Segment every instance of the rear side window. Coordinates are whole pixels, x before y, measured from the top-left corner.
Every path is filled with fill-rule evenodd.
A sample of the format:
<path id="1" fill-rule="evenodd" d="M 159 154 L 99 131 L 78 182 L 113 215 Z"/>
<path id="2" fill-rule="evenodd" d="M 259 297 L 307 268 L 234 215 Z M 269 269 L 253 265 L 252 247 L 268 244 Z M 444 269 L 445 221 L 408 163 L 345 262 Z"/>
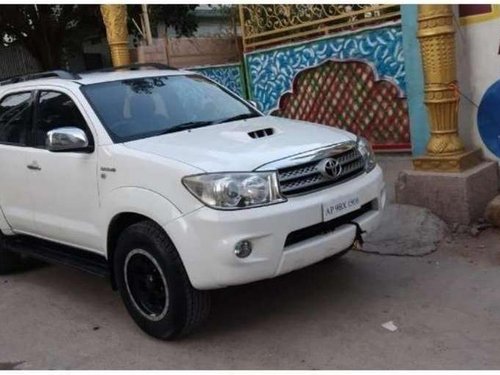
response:
<path id="1" fill-rule="evenodd" d="M 27 92 L 25 93 L 21 93 L 9 95 L 2 99 L 0 103 L 0 143 L 16 145 L 26 145 L 28 135 L 32 120 L 32 97 L 31 93 Z"/>
<path id="2" fill-rule="evenodd" d="M 90 141 L 92 138 L 87 126 L 86 122 L 78 108 L 71 98 L 62 93 L 53 91 L 41 91 L 39 96 L 37 109 L 36 124 L 36 134 L 35 138 L 36 146 L 41 147 L 45 147 L 46 136 L 47 132 L 57 128 L 66 127 L 76 127 L 85 131 Z"/>

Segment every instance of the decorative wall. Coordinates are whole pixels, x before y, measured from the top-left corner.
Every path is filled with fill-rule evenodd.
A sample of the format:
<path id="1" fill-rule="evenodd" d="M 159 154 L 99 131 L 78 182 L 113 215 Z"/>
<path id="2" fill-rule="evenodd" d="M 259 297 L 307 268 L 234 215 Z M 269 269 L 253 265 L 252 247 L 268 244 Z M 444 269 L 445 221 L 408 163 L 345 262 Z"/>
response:
<path id="1" fill-rule="evenodd" d="M 330 60 L 317 67 L 303 70 L 295 77 L 292 90 L 281 96 L 278 109 L 272 112 L 273 115 L 295 119 L 299 119 L 339 127 L 364 136 L 369 139 L 377 148 L 395 148 L 404 149 L 409 147 L 410 141 L 408 111 L 406 99 L 400 97 L 400 90 L 394 83 L 386 80 L 377 80 L 372 67 L 367 63 L 355 61 L 335 62 Z"/>
<path id="2" fill-rule="evenodd" d="M 400 23 L 391 23 L 381 26 L 317 39 L 305 42 L 285 45 L 275 48 L 247 53 L 245 57 L 250 98 L 256 101 L 263 112 L 342 127 L 368 138 L 379 148 L 396 149 L 410 149 L 409 124 L 406 97 L 406 86 L 401 27 Z M 387 107 L 394 111 L 392 115 L 383 117 Z"/>
<path id="3" fill-rule="evenodd" d="M 400 6 L 396 4 L 245 4 L 239 5 L 243 47 L 245 52 L 256 49 L 289 42 L 314 38 L 343 31 L 352 31 L 370 25 L 375 25 L 400 18 Z"/>
<path id="4" fill-rule="evenodd" d="M 246 96 L 245 93 L 243 77 L 241 65 L 239 64 L 231 64 L 211 66 L 203 67 L 191 68 L 191 70 L 198 72 L 222 85 L 238 95 L 244 97 Z"/>
<path id="5" fill-rule="evenodd" d="M 400 25 L 395 26 L 363 31 L 353 34 L 319 39 L 304 43 L 296 44 L 245 54 L 250 83 L 250 94 L 259 104 L 261 110 L 268 112 L 277 108 L 279 98 L 286 92 L 291 90 L 293 78 L 302 70 L 316 66 L 328 60 L 360 60 L 374 65 L 376 71 L 379 77 L 395 81 L 404 93 L 405 87 L 405 79 L 404 62 L 402 50 L 402 35 Z"/>

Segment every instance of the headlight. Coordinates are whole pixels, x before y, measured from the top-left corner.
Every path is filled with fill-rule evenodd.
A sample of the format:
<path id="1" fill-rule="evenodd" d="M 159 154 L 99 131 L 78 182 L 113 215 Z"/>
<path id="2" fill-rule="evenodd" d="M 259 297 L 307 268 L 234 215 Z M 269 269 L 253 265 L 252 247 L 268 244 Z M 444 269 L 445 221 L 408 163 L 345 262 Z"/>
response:
<path id="1" fill-rule="evenodd" d="M 188 176 L 183 178 L 182 182 L 191 193 L 203 203 L 212 208 L 227 210 L 231 210 L 254 207 L 272 204 L 287 201 L 280 194 L 277 176 L 275 172 L 255 172 L 251 173 L 214 173 Z"/>
<path id="2" fill-rule="evenodd" d="M 365 161 L 365 170 L 366 172 L 370 172 L 376 166 L 376 162 L 374 153 L 372 148 L 370 144 L 366 139 L 362 137 L 358 137 L 357 142 L 357 147 L 363 157 Z"/>

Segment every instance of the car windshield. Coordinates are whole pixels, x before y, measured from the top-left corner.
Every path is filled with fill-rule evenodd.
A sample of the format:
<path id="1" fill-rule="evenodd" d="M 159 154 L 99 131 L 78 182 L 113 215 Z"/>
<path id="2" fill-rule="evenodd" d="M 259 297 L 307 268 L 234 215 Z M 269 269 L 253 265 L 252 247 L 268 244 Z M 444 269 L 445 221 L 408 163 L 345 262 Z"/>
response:
<path id="1" fill-rule="evenodd" d="M 115 81 L 82 86 L 82 90 L 115 143 L 123 142 L 179 131 L 236 120 L 260 116 L 258 112 L 242 100 L 202 76 L 194 75 L 175 75 Z"/>

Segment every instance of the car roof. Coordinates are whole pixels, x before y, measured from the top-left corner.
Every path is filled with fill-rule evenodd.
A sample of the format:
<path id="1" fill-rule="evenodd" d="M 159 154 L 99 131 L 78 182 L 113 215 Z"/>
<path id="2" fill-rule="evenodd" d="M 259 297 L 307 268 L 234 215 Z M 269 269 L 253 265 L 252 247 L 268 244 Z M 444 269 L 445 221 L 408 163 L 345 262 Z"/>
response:
<path id="1" fill-rule="evenodd" d="M 4 89 L 19 88 L 28 87 L 32 88 L 37 86 L 48 85 L 55 85 L 67 87 L 77 85 L 86 85 L 130 79 L 164 76 L 191 75 L 198 73 L 192 71 L 171 69 L 143 69 L 141 70 L 125 70 L 105 71 L 85 72 L 81 73 L 70 79 L 66 78 L 60 78 L 56 76 L 43 78 L 31 79 L 14 83 L 7 83 L 1 86 L 0 87 L 0 92 Z"/>
<path id="2" fill-rule="evenodd" d="M 152 77 L 163 76 L 170 76 L 191 74 L 195 74 L 194 72 L 182 70 L 150 69 L 146 70 L 135 70 L 103 72 L 92 72 L 80 74 L 81 79 L 74 81 L 84 85 L 123 80 L 128 79 L 132 79 Z"/>

